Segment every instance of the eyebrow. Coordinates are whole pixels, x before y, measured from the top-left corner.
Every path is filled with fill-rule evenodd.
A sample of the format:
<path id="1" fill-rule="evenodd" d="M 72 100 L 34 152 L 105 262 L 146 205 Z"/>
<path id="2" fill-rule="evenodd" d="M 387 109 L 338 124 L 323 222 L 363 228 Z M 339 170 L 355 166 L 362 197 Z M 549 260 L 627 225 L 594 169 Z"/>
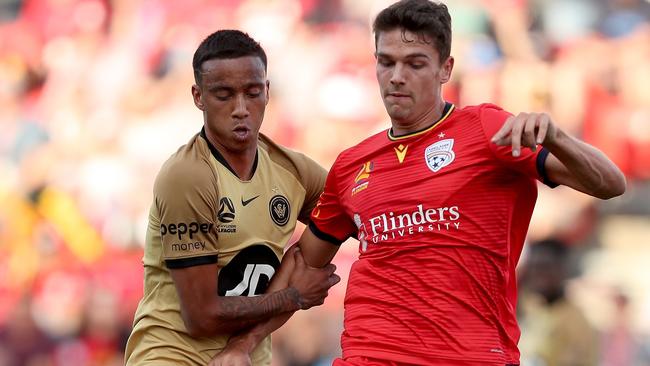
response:
<path id="1" fill-rule="evenodd" d="M 427 55 L 423 53 L 413 53 L 405 56 L 406 59 L 419 58 L 424 58 L 429 59 L 431 58 Z M 384 53 L 376 53 L 376 57 L 378 58 L 382 57 L 391 59 L 394 58 L 394 57 L 388 54 Z"/>
<path id="2" fill-rule="evenodd" d="M 207 90 L 212 91 L 222 91 L 220 90 L 232 91 L 236 89 L 234 87 L 217 82 L 212 84 L 207 85 Z M 265 86 L 265 83 L 257 82 L 253 82 L 251 83 L 245 84 L 244 89 L 248 89 L 257 87 L 262 88 Z"/>

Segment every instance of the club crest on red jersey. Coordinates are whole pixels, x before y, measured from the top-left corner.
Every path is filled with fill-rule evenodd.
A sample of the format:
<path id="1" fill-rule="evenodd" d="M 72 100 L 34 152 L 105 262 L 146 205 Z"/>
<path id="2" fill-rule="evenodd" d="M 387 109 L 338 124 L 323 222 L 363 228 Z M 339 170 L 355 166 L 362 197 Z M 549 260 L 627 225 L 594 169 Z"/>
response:
<path id="1" fill-rule="evenodd" d="M 427 165 L 432 172 L 437 172 L 444 167 L 449 165 L 455 158 L 455 154 L 453 150 L 454 139 L 446 139 L 437 142 L 427 147 L 425 151 L 425 160 Z"/>

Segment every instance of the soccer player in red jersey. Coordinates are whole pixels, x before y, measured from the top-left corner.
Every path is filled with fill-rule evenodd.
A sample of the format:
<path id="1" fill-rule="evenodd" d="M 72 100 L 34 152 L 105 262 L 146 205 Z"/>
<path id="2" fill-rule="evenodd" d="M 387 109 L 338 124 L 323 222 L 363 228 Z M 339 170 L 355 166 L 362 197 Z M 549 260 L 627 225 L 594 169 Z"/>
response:
<path id="1" fill-rule="evenodd" d="M 343 354 L 333 365 L 498 365 L 519 364 L 518 338 L 520 334 L 515 315 L 517 292 L 515 272 L 537 196 L 537 180 L 551 186 L 562 184 L 604 200 L 622 194 L 625 189 L 625 178 L 617 167 L 599 150 L 566 134 L 545 113 L 521 113 L 515 116 L 492 104 L 458 108 L 442 99 L 441 88 L 449 79 L 455 62 L 451 55 L 451 18 L 445 5 L 423 0 L 402 0 L 381 11 L 373 23 L 376 45 L 376 72 L 382 98 L 391 121 L 391 128 L 370 137 L 340 154 L 330 170 L 323 194 L 300 241 L 301 253 L 308 264 L 319 268 L 330 262 L 342 242 L 353 236 L 359 240 L 359 258 L 352 266 L 345 298 L 344 331 L 341 339 Z"/>

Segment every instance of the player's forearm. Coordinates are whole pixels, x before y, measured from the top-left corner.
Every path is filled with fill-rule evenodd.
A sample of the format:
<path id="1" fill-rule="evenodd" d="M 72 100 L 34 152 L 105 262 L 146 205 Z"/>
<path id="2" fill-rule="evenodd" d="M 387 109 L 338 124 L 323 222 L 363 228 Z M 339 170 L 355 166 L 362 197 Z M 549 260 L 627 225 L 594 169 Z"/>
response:
<path id="1" fill-rule="evenodd" d="M 293 312 L 301 308 L 300 300 L 300 296 L 297 290 L 291 286 L 282 290 L 260 296 L 254 297 L 235 296 L 231 297 L 219 297 L 212 306 L 208 319 L 203 319 L 198 321 L 186 320 L 190 334 L 196 337 L 205 336 L 211 336 L 217 334 L 231 334 L 253 326 L 258 323 L 269 319 L 280 314 Z"/>
<path id="2" fill-rule="evenodd" d="M 238 348 L 244 352 L 251 354 L 254 350 L 266 337 L 286 323 L 295 312 L 287 312 L 274 317 L 266 321 L 259 323 L 249 330 L 239 334 L 234 335 L 228 342 L 228 347 L 234 347 Z"/>
<path id="3" fill-rule="evenodd" d="M 584 192 L 593 196 L 604 199 L 611 198 L 622 194 L 625 190 L 626 185 L 624 176 L 614 163 L 609 160 L 603 153 L 594 147 L 568 135 L 561 131 L 558 131 L 557 135 L 552 141 L 548 141 L 544 145 L 556 158 L 562 162 L 569 172 L 582 186 Z M 553 175 L 549 178 L 553 179 Z"/>
<path id="4" fill-rule="evenodd" d="M 252 327 L 232 336 L 228 343 L 228 347 L 235 347 L 249 354 L 255 349 L 260 342 L 270 334 L 282 326 L 292 316 L 294 312 L 288 312 L 273 317 L 265 321 L 261 321 Z M 278 271 L 274 276 L 266 291 L 267 294 L 281 291 L 285 289 L 289 286 L 289 281 L 291 272 L 295 267 L 294 255 L 295 247 L 291 247 L 285 256 Z"/>

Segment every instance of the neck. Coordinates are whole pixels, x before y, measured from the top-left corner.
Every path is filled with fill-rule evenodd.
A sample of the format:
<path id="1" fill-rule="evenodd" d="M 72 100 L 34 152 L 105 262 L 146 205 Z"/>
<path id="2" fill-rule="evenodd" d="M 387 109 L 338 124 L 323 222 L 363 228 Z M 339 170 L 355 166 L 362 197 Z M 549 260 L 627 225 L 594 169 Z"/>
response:
<path id="1" fill-rule="evenodd" d="M 241 180 L 250 180 L 254 173 L 254 169 L 257 151 L 257 139 L 255 139 L 253 143 L 241 149 L 231 149 L 229 148 L 212 135 L 208 129 L 204 129 L 205 136 L 212 148 L 216 149 L 218 153 L 224 161 L 228 168 Z"/>
<path id="2" fill-rule="evenodd" d="M 411 121 L 405 119 L 401 120 L 391 119 L 392 130 L 393 136 L 401 136 L 406 135 L 426 129 L 442 118 L 442 116 L 446 102 L 441 98 L 429 109 L 422 115 Z"/>
<path id="3" fill-rule="evenodd" d="M 241 180 L 250 180 L 254 173 L 253 169 L 256 153 L 256 146 L 250 147 L 243 151 L 228 151 L 227 149 L 223 149 L 217 145 L 217 147 L 232 169 Z"/>

